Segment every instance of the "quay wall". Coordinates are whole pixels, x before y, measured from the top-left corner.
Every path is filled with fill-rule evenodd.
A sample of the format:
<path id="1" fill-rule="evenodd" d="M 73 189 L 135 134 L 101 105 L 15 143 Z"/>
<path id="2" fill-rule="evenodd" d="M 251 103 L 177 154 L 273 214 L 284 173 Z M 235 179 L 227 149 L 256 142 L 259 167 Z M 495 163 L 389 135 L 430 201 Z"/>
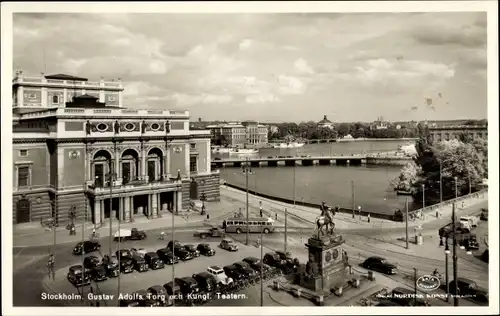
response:
<path id="1" fill-rule="evenodd" d="M 464 203 L 464 207 L 469 206 L 475 201 L 489 197 L 488 196 L 488 189 L 486 188 L 479 191 L 453 199 L 448 200 L 419 209 L 408 212 L 408 214 L 413 214 L 415 215 L 421 212 L 426 216 L 435 214 L 436 210 L 440 209 L 442 211 L 444 208 L 449 207 L 454 203 L 459 207 Z M 369 213 L 371 218 L 375 218 L 394 221 L 405 221 L 406 214 L 402 209 L 403 217 L 396 218 L 393 214 L 386 214 L 372 213 L 362 209 L 361 212 L 355 209 L 355 216 L 367 216 Z M 294 201 L 290 199 L 269 195 L 248 189 L 249 194 L 256 195 L 265 198 L 288 204 L 294 204 Z M 301 201 L 295 201 L 295 205 L 320 209 L 320 204 L 312 203 Z M 339 212 L 348 214 L 352 214 L 353 212 L 352 208 L 340 207 Z M 227 186 L 242 191 L 246 192 L 246 188 L 227 183 L 223 184 Z M 336 205 L 329 205 L 334 207 Z"/>

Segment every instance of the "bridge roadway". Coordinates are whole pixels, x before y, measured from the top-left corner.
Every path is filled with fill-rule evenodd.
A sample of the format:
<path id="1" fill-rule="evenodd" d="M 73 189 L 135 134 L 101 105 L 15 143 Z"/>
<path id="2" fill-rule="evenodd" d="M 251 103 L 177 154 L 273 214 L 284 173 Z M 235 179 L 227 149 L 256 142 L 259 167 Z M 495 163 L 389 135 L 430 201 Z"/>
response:
<path id="1" fill-rule="evenodd" d="M 347 155 L 319 156 L 269 157 L 257 157 L 235 158 L 211 160 L 212 167 L 217 167 L 219 168 L 228 166 L 241 167 L 241 165 L 261 166 L 262 165 L 274 166 L 283 165 L 289 166 L 300 165 L 304 166 L 321 165 L 329 165 L 333 164 L 342 165 L 358 165 L 374 163 L 380 163 L 381 160 L 406 162 L 409 158 L 403 155 L 383 155 L 361 154 L 351 154 Z"/>

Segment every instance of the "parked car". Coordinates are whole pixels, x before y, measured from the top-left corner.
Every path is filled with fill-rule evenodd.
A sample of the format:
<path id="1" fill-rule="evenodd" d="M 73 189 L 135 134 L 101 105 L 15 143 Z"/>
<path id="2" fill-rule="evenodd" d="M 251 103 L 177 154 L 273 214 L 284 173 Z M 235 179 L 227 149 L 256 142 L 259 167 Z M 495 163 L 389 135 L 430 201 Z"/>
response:
<path id="1" fill-rule="evenodd" d="M 82 253 L 82 249 L 83 249 L 85 254 L 100 250 L 101 246 L 98 241 L 83 241 L 85 242 L 80 242 L 76 244 L 76 245 L 73 249 L 73 254 L 76 255 L 81 255 Z"/>
<path id="2" fill-rule="evenodd" d="M 119 241 L 134 240 L 141 240 L 146 239 L 147 236 L 145 232 L 137 229 L 138 228 L 134 228 L 130 229 L 121 229 L 114 234 L 114 240 L 116 241 L 121 240 Z"/>
<path id="3" fill-rule="evenodd" d="M 119 300 L 119 306 L 122 307 L 142 307 L 140 306 L 140 302 L 138 299 L 131 296 L 130 297 L 122 299 Z"/>
<path id="4" fill-rule="evenodd" d="M 258 274 L 257 271 L 251 268 L 250 265 L 245 262 L 240 261 L 233 264 L 233 265 L 237 267 L 239 272 L 240 272 L 244 275 L 246 279 L 251 279 L 255 278 Z"/>
<path id="5" fill-rule="evenodd" d="M 191 277 L 184 277 L 182 278 L 177 278 L 175 279 L 176 283 L 178 283 L 181 289 L 181 291 L 184 295 L 191 294 L 199 293 L 200 292 L 200 288 L 197 283 L 195 279 Z"/>
<path id="6" fill-rule="evenodd" d="M 223 269 L 226 275 L 236 281 L 239 281 L 247 279 L 246 275 L 240 271 L 240 269 L 234 265 L 229 265 L 224 267 L 223 268 Z"/>
<path id="7" fill-rule="evenodd" d="M 460 222 L 468 222 L 471 228 L 472 227 L 477 227 L 479 222 L 479 218 L 476 216 L 464 216 L 460 217 Z"/>
<path id="8" fill-rule="evenodd" d="M 195 279 L 199 286 L 201 291 L 206 292 L 208 293 L 216 290 L 217 288 L 217 281 L 214 276 L 210 274 L 207 272 L 202 272 L 197 274 L 193 274 L 192 278 Z"/>
<path id="9" fill-rule="evenodd" d="M 181 293 L 181 289 L 180 284 L 176 281 L 174 285 L 172 281 L 171 281 L 163 285 L 163 286 L 166 290 L 169 296 L 174 296 L 179 298 Z"/>
<path id="10" fill-rule="evenodd" d="M 80 265 L 75 265 L 70 267 L 67 276 L 68 281 L 71 283 L 76 287 L 90 284 L 91 277 L 90 274 L 90 270 L 84 268 Z"/>
<path id="11" fill-rule="evenodd" d="M 160 302 L 152 298 L 152 297 L 148 291 L 144 290 L 137 290 L 133 295 L 138 297 L 139 305 L 142 307 L 154 307 L 161 306 Z"/>
<path id="12" fill-rule="evenodd" d="M 207 272 L 211 275 L 216 279 L 217 283 L 221 284 L 225 286 L 230 284 L 234 282 L 232 278 L 226 275 L 225 270 L 218 266 L 211 266 L 207 268 Z"/>
<path id="13" fill-rule="evenodd" d="M 175 264 L 179 262 L 179 257 L 175 256 L 175 258 L 173 254 L 168 248 L 164 248 L 157 250 L 157 254 L 162 261 L 166 264 Z"/>
<path id="14" fill-rule="evenodd" d="M 238 246 L 233 240 L 226 238 L 221 241 L 220 246 L 223 249 L 230 251 L 238 251 Z"/>
<path id="15" fill-rule="evenodd" d="M 261 262 L 260 259 L 258 259 L 254 257 L 246 257 L 248 258 L 244 258 L 243 261 L 249 264 L 251 268 L 259 272 L 260 272 L 262 266 L 263 269 L 263 272 L 266 272 L 270 270 L 271 268 L 270 266 Z"/>
<path id="16" fill-rule="evenodd" d="M 397 266 L 388 262 L 385 258 L 380 257 L 376 256 L 373 256 L 368 258 L 363 262 L 362 266 L 367 269 L 379 272 L 381 273 L 393 275 L 396 274 L 397 268 Z"/>
<path id="17" fill-rule="evenodd" d="M 190 252 L 183 248 L 175 248 L 174 251 L 175 256 L 177 256 L 180 260 L 185 261 L 193 259 L 193 257 Z"/>
<path id="18" fill-rule="evenodd" d="M 200 256 L 200 252 L 195 246 L 191 244 L 186 244 L 188 245 L 184 245 L 185 250 L 186 250 L 190 253 L 193 258 L 195 257 L 199 257 Z"/>
<path id="19" fill-rule="evenodd" d="M 397 303 L 402 306 L 430 306 L 428 302 L 421 298 L 417 298 L 415 301 L 414 294 L 414 290 L 412 290 L 405 288 L 401 287 L 397 287 L 392 290 L 391 295 L 391 300 Z"/>
<path id="20" fill-rule="evenodd" d="M 281 259 L 278 254 L 274 253 L 267 253 L 264 255 L 263 262 L 263 263 L 267 264 L 270 266 L 282 269 L 285 268 L 286 268 L 287 263 L 286 260 Z"/>
<path id="21" fill-rule="evenodd" d="M 89 257 L 85 257 L 83 263 L 84 267 L 88 269 L 91 269 L 99 265 L 100 263 L 100 261 L 98 257 L 96 256 L 87 256 Z"/>
<path id="22" fill-rule="evenodd" d="M 292 258 L 292 256 L 290 252 L 275 251 L 275 253 L 279 256 L 281 260 L 285 260 L 286 262 L 286 267 L 290 270 L 296 269 L 295 268 L 298 262 L 298 259 L 296 259 Z"/>
<path id="23" fill-rule="evenodd" d="M 194 237 L 198 237 L 202 239 L 205 239 L 209 237 L 221 237 L 225 235 L 224 231 L 219 228 L 215 227 L 214 227 L 207 230 L 199 231 L 195 231 L 194 236 Z"/>
<path id="24" fill-rule="evenodd" d="M 475 234 L 471 234 L 473 235 L 470 235 L 466 238 L 463 240 L 462 245 L 468 250 L 479 250 L 480 247 L 478 241 L 477 242 L 477 237 Z"/>
<path id="25" fill-rule="evenodd" d="M 207 256 L 211 256 L 215 255 L 216 251 L 208 244 L 204 243 L 197 245 L 197 250 L 198 250 L 200 254 Z"/>
<path id="26" fill-rule="evenodd" d="M 482 208 L 481 211 L 480 220 L 487 221 L 488 221 L 488 209 Z"/>
<path id="27" fill-rule="evenodd" d="M 152 270 L 161 269 L 165 267 L 165 264 L 158 255 L 157 253 L 153 252 L 147 252 L 144 257 L 145 260 L 148 265 Z"/>
<path id="28" fill-rule="evenodd" d="M 98 264 L 98 265 L 91 268 L 90 271 L 91 275 L 91 279 L 95 281 L 103 281 L 108 279 L 107 274 L 108 274 L 105 266 L 101 264 Z"/>
<path id="29" fill-rule="evenodd" d="M 168 245 L 167 246 L 168 249 L 171 250 L 172 250 L 174 243 L 175 245 L 175 247 L 182 247 L 181 243 L 179 241 L 175 240 L 173 241 L 169 241 Z"/>
<path id="30" fill-rule="evenodd" d="M 118 258 L 115 256 L 104 255 L 103 259 L 101 263 L 105 266 L 107 273 L 108 277 L 116 277 L 119 275 L 120 271 L 118 263 Z"/>
<path id="31" fill-rule="evenodd" d="M 130 250 L 126 249 L 121 249 L 115 252 L 115 253 L 118 259 L 119 259 L 120 267 L 120 271 L 124 273 L 129 273 L 133 272 L 134 268 L 134 264 Z"/>
<path id="32" fill-rule="evenodd" d="M 130 251 L 133 256 L 137 256 L 144 257 L 148 251 L 143 248 L 131 248 Z"/>
<path id="33" fill-rule="evenodd" d="M 136 255 L 134 256 L 132 256 L 132 262 L 135 269 L 140 272 L 145 272 L 149 270 L 149 266 L 144 258 L 140 256 Z"/>
<path id="34" fill-rule="evenodd" d="M 489 298 L 489 294 L 486 289 L 478 286 L 476 282 L 470 279 L 459 277 L 457 280 L 458 293 L 456 293 L 455 288 L 455 280 L 451 281 L 449 284 L 450 293 L 455 295 L 466 296 L 470 295 L 474 300 L 485 302 L 488 302 Z"/>
<path id="35" fill-rule="evenodd" d="M 172 305 L 172 303 L 166 290 L 163 286 L 159 285 L 155 285 L 150 287 L 146 291 L 151 294 L 151 298 L 158 301 L 159 302 L 161 306 L 168 306 Z"/>

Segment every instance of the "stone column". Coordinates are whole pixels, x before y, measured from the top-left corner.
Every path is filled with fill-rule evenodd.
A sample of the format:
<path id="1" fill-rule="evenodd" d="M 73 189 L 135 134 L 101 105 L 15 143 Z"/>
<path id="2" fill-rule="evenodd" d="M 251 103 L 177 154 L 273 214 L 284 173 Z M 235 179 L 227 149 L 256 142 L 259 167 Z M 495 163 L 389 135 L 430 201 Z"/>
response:
<path id="1" fill-rule="evenodd" d="M 158 214 L 164 213 L 163 212 L 161 201 L 161 193 L 157 193 L 156 196 L 157 194 L 157 198 Z"/>
<path id="2" fill-rule="evenodd" d="M 148 217 L 152 217 L 152 211 L 151 213 L 152 209 L 152 198 L 151 194 L 148 194 L 148 200 L 147 211 Z"/>
<path id="3" fill-rule="evenodd" d="M 100 208 L 100 210 L 102 210 L 100 215 L 100 219 L 101 223 L 103 222 L 104 218 L 104 209 L 105 211 L 104 204 L 104 200 L 100 199 L 102 200 L 99 200 Z"/>
<path id="4" fill-rule="evenodd" d="M 152 214 L 152 218 L 156 218 L 158 213 L 158 204 L 157 195 L 158 194 L 154 193 L 150 195 L 151 197 L 151 202 L 152 208 L 151 212 Z"/>
<path id="5" fill-rule="evenodd" d="M 94 204 L 94 218 L 95 224 L 100 224 L 102 223 L 101 212 L 101 200 L 99 200 L 95 199 Z"/>
<path id="6" fill-rule="evenodd" d="M 121 182 L 122 176 L 121 178 L 120 166 L 120 162 L 119 149 L 117 149 L 114 153 L 115 157 L 114 164 L 114 171 L 116 174 L 116 180 L 119 182 Z"/>
<path id="7" fill-rule="evenodd" d="M 130 218 L 132 222 L 134 218 L 134 214 L 135 208 L 134 210 L 133 196 L 131 196 L 129 197 L 130 213 Z"/>
<path id="8" fill-rule="evenodd" d="M 125 197 L 123 198 L 124 204 L 124 221 L 126 222 L 130 222 L 131 214 L 130 216 L 131 212 L 130 197 Z"/>
<path id="9" fill-rule="evenodd" d="M 166 149 L 166 161 L 165 165 L 166 169 L 165 174 L 166 172 L 167 176 L 171 174 L 170 169 L 170 162 L 171 156 L 170 152 L 170 148 L 167 144 Z"/>
<path id="10" fill-rule="evenodd" d="M 146 180 L 147 181 L 148 179 L 146 167 L 146 158 L 147 160 L 146 150 L 143 146 L 142 148 L 141 153 L 141 165 L 140 169 L 141 175 L 142 180 Z"/>

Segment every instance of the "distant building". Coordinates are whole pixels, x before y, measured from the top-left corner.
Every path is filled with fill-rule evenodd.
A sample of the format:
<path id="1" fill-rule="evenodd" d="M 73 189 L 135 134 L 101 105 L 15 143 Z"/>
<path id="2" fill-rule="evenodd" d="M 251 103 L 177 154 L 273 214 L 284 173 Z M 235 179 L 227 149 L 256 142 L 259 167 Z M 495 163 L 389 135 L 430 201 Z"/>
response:
<path id="1" fill-rule="evenodd" d="M 323 128 L 323 127 L 333 129 L 334 125 L 331 121 L 327 119 L 327 115 L 324 115 L 324 119 L 318 122 L 318 127 Z"/>
<path id="2" fill-rule="evenodd" d="M 274 125 L 269 125 L 271 126 L 268 126 L 269 131 L 271 134 L 275 134 L 278 133 L 279 129 L 278 127 Z"/>
<path id="3" fill-rule="evenodd" d="M 244 122 L 233 122 L 207 126 L 206 128 L 211 131 L 211 139 L 213 144 L 227 145 L 233 147 L 250 145 L 251 146 L 256 146 L 263 145 L 268 143 L 268 127 L 257 122 L 253 121 L 246 121 Z"/>
<path id="4" fill-rule="evenodd" d="M 383 120 L 383 117 L 378 117 L 376 121 L 372 124 L 369 126 L 373 129 L 380 130 L 387 129 L 389 126 L 389 122 Z"/>
<path id="5" fill-rule="evenodd" d="M 477 138 L 488 139 L 488 131 L 486 125 L 482 126 L 464 125 L 450 125 L 448 126 L 441 126 L 429 127 L 429 134 L 430 140 L 434 142 L 445 141 L 456 139 L 462 134 L 468 135 L 475 139 Z"/>

